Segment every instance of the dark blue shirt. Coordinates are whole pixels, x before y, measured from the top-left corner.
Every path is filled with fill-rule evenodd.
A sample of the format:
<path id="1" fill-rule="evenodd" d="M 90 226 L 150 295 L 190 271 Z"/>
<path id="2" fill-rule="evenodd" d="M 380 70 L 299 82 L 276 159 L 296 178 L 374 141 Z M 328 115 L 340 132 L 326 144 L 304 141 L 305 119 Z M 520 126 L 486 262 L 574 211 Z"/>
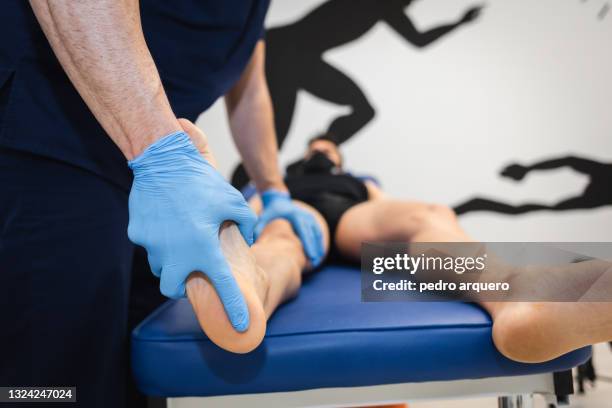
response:
<path id="1" fill-rule="evenodd" d="M 69 80 L 56 58 L 27 1 L 23 0 L 3 0 L 0 15 L 0 145 L 66 162 L 106 178 L 126 189 L 131 185 L 131 175 L 124 157 L 95 119 Z M 144 35 L 175 114 L 193 121 L 219 97 L 226 93 L 239 77 L 263 32 L 263 23 L 270 0 L 141 0 L 140 5 Z"/>

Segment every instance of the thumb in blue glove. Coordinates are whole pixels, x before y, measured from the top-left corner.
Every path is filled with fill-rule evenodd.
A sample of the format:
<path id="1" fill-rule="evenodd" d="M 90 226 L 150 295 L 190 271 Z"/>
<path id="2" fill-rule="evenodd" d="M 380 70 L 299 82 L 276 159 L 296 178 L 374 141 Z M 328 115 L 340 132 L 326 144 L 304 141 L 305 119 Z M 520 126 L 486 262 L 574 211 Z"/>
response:
<path id="1" fill-rule="evenodd" d="M 289 193 L 273 189 L 269 189 L 260 194 L 263 205 L 263 210 L 259 217 L 255 230 L 255 237 L 260 236 L 266 225 L 275 219 L 283 218 L 290 222 L 294 231 L 300 239 L 306 255 L 313 267 L 318 266 L 322 261 L 325 253 L 323 239 L 321 229 L 315 217 L 310 213 L 296 205 L 292 201 Z"/>
<path id="2" fill-rule="evenodd" d="M 163 294 L 171 298 L 185 297 L 185 280 L 192 271 L 200 271 L 209 278 L 221 300 L 232 326 L 239 331 L 244 331 L 250 326 L 247 306 L 220 247 L 219 230 L 224 221 L 236 222 L 246 242 L 251 244 L 256 217 L 240 193 L 226 182 L 223 178 L 199 152 L 185 132 L 177 132 L 166 136 L 147 148 L 141 155 L 128 163 L 134 174 L 134 179 L 129 198 L 129 218 L 128 235 L 133 242 L 144 247 L 147 251 L 152 272 L 160 278 L 160 289 Z"/>

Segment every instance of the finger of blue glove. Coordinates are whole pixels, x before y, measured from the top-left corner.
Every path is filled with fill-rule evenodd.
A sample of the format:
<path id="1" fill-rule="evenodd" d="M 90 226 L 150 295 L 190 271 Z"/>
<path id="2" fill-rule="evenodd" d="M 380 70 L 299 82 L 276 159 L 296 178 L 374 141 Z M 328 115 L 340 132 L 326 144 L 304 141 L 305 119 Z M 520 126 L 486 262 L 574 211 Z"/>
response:
<path id="1" fill-rule="evenodd" d="M 165 296 L 174 299 L 178 299 L 185 296 L 185 281 L 188 276 L 193 270 L 186 264 L 171 264 L 169 265 L 163 265 L 161 269 L 160 284 L 160 291 Z"/>
<path id="2" fill-rule="evenodd" d="M 264 211 L 262 214 L 260 214 L 259 218 L 256 223 L 254 230 L 254 236 L 256 242 L 259 237 L 260 237 L 266 225 L 271 221 L 272 221 L 272 216 L 268 213 Z"/>
<path id="3" fill-rule="evenodd" d="M 314 216 L 311 216 L 312 220 L 309 222 L 309 226 L 312 232 L 313 239 L 312 242 L 312 247 L 313 259 L 312 263 L 313 267 L 318 267 L 323 260 L 324 254 L 324 246 L 321 229 Z"/>
<path id="4" fill-rule="evenodd" d="M 316 220 L 312 214 L 306 213 L 302 213 L 292 220 L 292 224 L 304 247 L 304 251 L 308 257 L 311 264 L 314 267 L 318 266 L 321 261 L 322 256 L 322 252 L 319 247 L 322 245 L 321 238 L 317 239 L 317 235 L 315 231 L 318 229 L 318 225 L 316 224 Z"/>
<path id="5" fill-rule="evenodd" d="M 313 266 L 319 266 L 323 260 L 325 255 L 325 248 L 323 238 L 323 234 L 320 226 L 315 218 L 315 222 L 311 224 L 311 228 L 313 229 L 314 241 L 316 245 L 316 250 L 317 258 Z"/>
<path id="6" fill-rule="evenodd" d="M 233 221 L 237 223 L 240 232 L 242 236 L 249 246 L 253 245 L 254 239 L 254 231 L 257 221 L 257 216 L 247 204 L 242 211 L 234 211 L 233 216 Z"/>
<path id="7" fill-rule="evenodd" d="M 254 231 L 257 220 L 257 216 L 245 200 L 242 194 L 229 184 L 226 187 L 226 196 L 229 200 L 224 205 L 223 211 L 221 212 L 220 217 L 225 221 L 232 221 L 236 223 L 243 238 L 250 247 L 253 243 L 254 239 Z"/>
<path id="8" fill-rule="evenodd" d="M 234 328 L 239 332 L 243 332 L 248 329 L 250 321 L 248 309 L 245 299 L 233 275 L 230 267 L 220 249 L 213 252 L 208 263 L 212 265 L 201 268 L 215 268 L 208 273 L 206 270 L 201 271 L 206 274 L 211 281 L 223 305 L 229 320 Z"/>
<path id="9" fill-rule="evenodd" d="M 185 296 L 185 281 L 191 272 L 196 271 L 204 273 L 210 280 L 223 305 L 230 322 L 235 329 L 240 332 L 247 330 L 249 323 L 249 315 L 247 306 L 241 291 L 232 274 L 228 264 L 222 254 L 212 256 L 205 265 L 201 265 L 195 268 L 176 264 L 162 267 L 160 283 L 160 290 L 163 295 L 173 299 L 178 299 Z"/>
<path id="10" fill-rule="evenodd" d="M 157 257 L 153 255 L 152 254 L 151 252 L 147 252 L 147 256 L 149 264 L 151 271 L 155 276 L 159 278 L 161 276 L 162 266 L 161 261 L 157 259 Z"/>

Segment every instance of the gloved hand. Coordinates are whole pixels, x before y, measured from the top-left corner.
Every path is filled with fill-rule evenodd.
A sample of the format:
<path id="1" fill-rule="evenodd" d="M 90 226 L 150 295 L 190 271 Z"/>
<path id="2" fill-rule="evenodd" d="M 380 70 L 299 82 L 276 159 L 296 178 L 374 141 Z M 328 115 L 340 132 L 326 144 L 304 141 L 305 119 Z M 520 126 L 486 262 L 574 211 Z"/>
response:
<path id="1" fill-rule="evenodd" d="M 243 331 L 249 327 L 249 318 L 247 306 L 220 247 L 219 228 L 225 220 L 236 222 L 246 242 L 251 244 L 256 217 L 240 193 L 224 180 L 222 176 L 202 157 L 186 133 L 176 132 L 157 141 L 136 158 L 128 163 L 134 174 L 134 179 L 129 198 L 129 216 L 128 237 L 136 244 L 143 246 L 147 251 L 152 273 L 161 278 L 160 287 L 162 294 L 171 298 L 185 297 L 185 280 L 192 271 L 200 271 L 209 278 L 221 300 L 230 321 L 236 330 Z"/>
<path id="2" fill-rule="evenodd" d="M 324 248 L 322 234 L 321 230 L 314 216 L 293 203 L 288 193 L 273 189 L 270 189 L 260 194 L 263 205 L 263 210 L 259 217 L 255 230 L 256 239 L 261 233 L 266 225 L 275 219 L 281 218 L 289 221 L 302 243 L 305 253 L 313 267 L 317 266 L 322 262 L 324 254 Z"/>

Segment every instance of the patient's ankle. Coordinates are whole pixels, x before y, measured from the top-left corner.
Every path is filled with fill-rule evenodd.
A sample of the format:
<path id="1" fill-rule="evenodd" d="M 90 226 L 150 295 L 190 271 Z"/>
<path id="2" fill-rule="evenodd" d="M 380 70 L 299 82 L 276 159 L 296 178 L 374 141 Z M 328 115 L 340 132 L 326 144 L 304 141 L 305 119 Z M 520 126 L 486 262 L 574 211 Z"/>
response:
<path id="1" fill-rule="evenodd" d="M 284 219 L 275 219 L 266 225 L 261 236 L 257 242 L 263 242 L 279 240 L 290 242 L 294 242 L 300 244 L 299 239 L 294 232 L 290 222 Z"/>
<path id="2" fill-rule="evenodd" d="M 262 263 L 267 263 L 262 258 L 267 258 L 266 254 L 274 256 L 278 259 L 282 258 L 291 260 L 296 263 L 297 267 L 301 270 L 308 268 L 308 265 L 300 239 L 295 233 L 291 225 L 287 220 L 281 219 L 276 219 L 271 222 L 265 227 L 264 232 L 252 248 L 254 251 L 259 264 L 265 267 Z"/>

